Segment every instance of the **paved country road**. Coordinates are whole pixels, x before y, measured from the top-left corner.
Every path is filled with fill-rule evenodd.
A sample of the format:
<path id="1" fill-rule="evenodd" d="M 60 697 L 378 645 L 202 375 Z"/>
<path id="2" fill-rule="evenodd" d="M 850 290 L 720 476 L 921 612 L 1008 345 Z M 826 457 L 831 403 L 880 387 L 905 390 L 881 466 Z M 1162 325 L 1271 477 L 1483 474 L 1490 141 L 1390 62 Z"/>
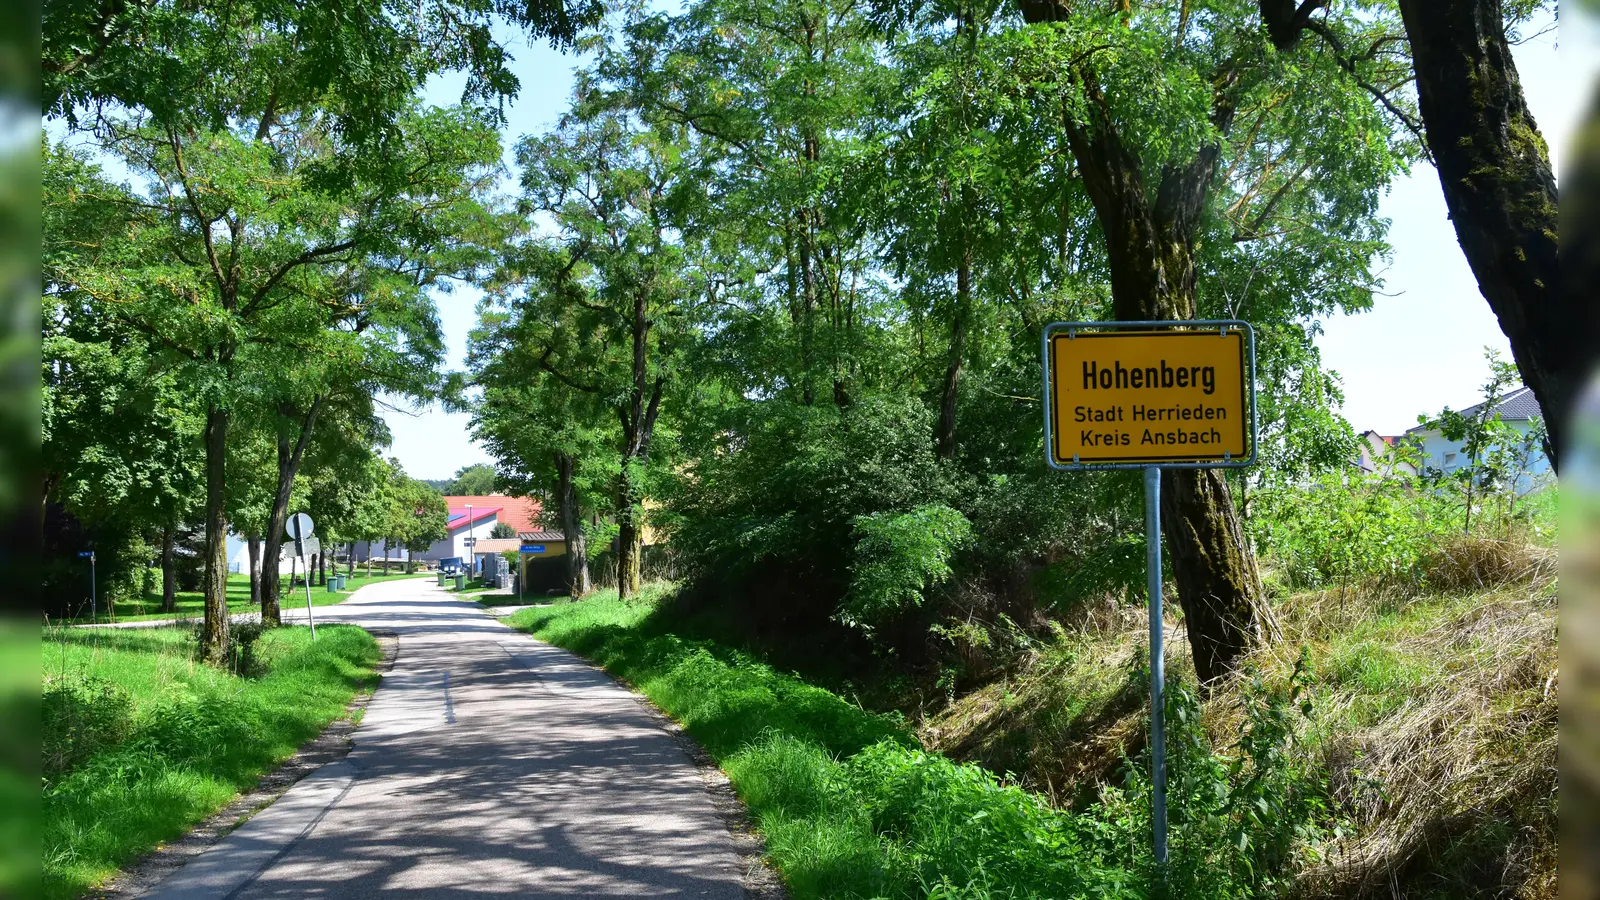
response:
<path id="1" fill-rule="evenodd" d="M 576 657 L 508 628 L 471 602 L 454 599 L 428 579 L 406 579 L 365 586 L 347 603 L 316 609 L 318 623 L 352 622 L 398 634 L 398 657 L 368 707 L 349 756 L 306 777 L 269 807 L 155 887 L 148 897 L 175 898 L 554 897 L 742 898 L 740 857 L 694 763 L 656 717 L 609 677 Z"/>

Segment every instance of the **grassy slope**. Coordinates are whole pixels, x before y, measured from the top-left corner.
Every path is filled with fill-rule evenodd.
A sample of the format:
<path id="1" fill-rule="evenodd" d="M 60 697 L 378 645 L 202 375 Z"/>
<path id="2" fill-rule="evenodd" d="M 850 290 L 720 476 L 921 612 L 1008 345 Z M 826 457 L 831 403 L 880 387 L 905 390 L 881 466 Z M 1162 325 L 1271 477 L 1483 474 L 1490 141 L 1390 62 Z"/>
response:
<path id="1" fill-rule="evenodd" d="M 204 610 L 203 595 L 199 592 L 179 592 L 175 596 L 176 614 L 161 612 L 161 598 L 159 593 L 117 603 L 115 621 L 134 621 L 202 617 Z M 348 590 L 330 593 L 323 586 L 313 586 L 311 593 L 313 607 L 332 605 L 344 601 L 360 587 L 370 583 L 425 575 L 374 574 L 370 579 L 359 570 L 347 580 Z M 227 589 L 229 610 L 234 613 L 255 611 L 258 607 L 250 602 L 249 576 L 235 573 L 229 575 Z M 285 595 L 284 603 L 286 607 L 303 606 L 305 601 L 304 585 L 297 585 L 293 592 Z M 103 611 L 99 621 L 107 621 Z M 86 617 L 72 622 L 87 622 Z"/>
<path id="2" fill-rule="evenodd" d="M 116 631 L 52 628 L 43 632 L 42 659 L 45 692 L 90 676 L 121 687 L 125 738 L 98 750 L 66 773 L 45 782 L 42 811 L 43 877 L 46 897 L 74 897 L 113 874 L 116 868 L 165 840 L 171 840 L 226 803 L 342 713 L 352 695 L 375 685 L 379 647 L 363 630 L 346 626 L 323 626 L 314 645 L 306 628 L 269 630 L 257 645 L 269 668 L 261 677 L 242 678 L 193 662 L 191 630 L 179 627 Z M 106 692 L 91 681 L 90 694 L 100 698 Z"/>
<path id="3" fill-rule="evenodd" d="M 1138 896 L 1129 873 L 1106 859 L 1124 857 L 1114 833 L 1102 846 L 1083 834 L 1071 816 L 1052 810 L 1036 796 L 1004 784 L 976 766 L 964 766 L 918 749 L 903 721 L 869 712 L 827 691 L 712 642 L 683 640 L 655 615 L 651 603 L 624 604 L 611 593 L 574 603 L 519 611 L 510 620 L 514 626 L 587 657 L 627 681 L 685 726 L 725 770 L 764 834 L 768 853 L 796 898 L 921 897 L 938 888 L 947 897 L 999 897 Z"/>
<path id="4" fill-rule="evenodd" d="M 1300 646 L 1309 648 L 1315 713 L 1303 749 L 1325 768 L 1349 833 L 1333 850 L 1324 868 L 1308 870 L 1302 882 L 1307 897 L 1381 896 L 1386 897 L 1553 896 L 1557 719 L 1555 587 L 1548 573 L 1510 584 L 1387 596 L 1363 590 L 1298 593 L 1281 599 L 1273 607 L 1283 639 L 1251 661 L 1269 677 L 1286 675 Z M 1032 648 L 1018 669 L 962 697 L 924 722 L 918 732 L 927 745 L 998 771 L 1018 772 L 1023 783 L 1065 805 L 1081 804 L 1117 772 L 1126 749 L 1143 743 L 1147 707 L 1134 656 L 1144 654 L 1144 625 L 1136 612 L 1097 627 L 1063 633 Z M 1207 704 L 1206 723 L 1224 744 L 1231 742 L 1237 720 L 1235 684 Z M 1167 661 L 1173 677 L 1193 681 L 1185 644 L 1177 643 Z"/>
<path id="5" fill-rule="evenodd" d="M 955 759 L 979 761 L 987 772 L 915 749 L 888 753 L 874 739 L 914 748 L 902 721 L 879 716 L 715 642 L 684 640 L 681 627 L 647 602 L 631 605 L 605 594 L 583 602 L 519 611 L 510 622 L 581 654 L 628 681 L 688 728 L 725 769 L 766 836 L 769 853 L 797 897 L 924 896 L 944 882 L 959 888 L 946 896 L 1138 895 L 1142 862 L 1126 855 L 1143 843 L 1144 824 L 1120 821 L 1105 792 L 1144 742 L 1147 696 L 1142 666 L 1144 628 L 1135 609 L 1100 615 L 1094 626 L 1063 630 L 1024 649 L 1013 668 L 918 723 L 920 742 Z M 1344 833 L 1303 871 L 1298 890 L 1309 897 L 1551 897 L 1554 891 L 1556 590 L 1546 568 L 1530 574 L 1489 588 L 1467 583 L 1398 594 L 1328 591 L 1283 595 L 1273 605 L 1282 639 L 1250 662 L 1269 682 L 1286 680 L 1301 646 L 1308 650 L 1313 709 L 1295 750 L 1324 772 Z M 1239 682 L 1210 699 L 1203 718 L 1216 746 L 1232 753 L 1240 721 Z M 1169 657 L 1170 678 L 1193 683 L 1186 645 L 1177 640 Z M 1115 848 L 1083 836 L 1086 830 L 1105 829 Z M 1026 793 L 986 774 L 1011 771 Z M 1047 798 L 1058 818 L 1028 808 Z"/>

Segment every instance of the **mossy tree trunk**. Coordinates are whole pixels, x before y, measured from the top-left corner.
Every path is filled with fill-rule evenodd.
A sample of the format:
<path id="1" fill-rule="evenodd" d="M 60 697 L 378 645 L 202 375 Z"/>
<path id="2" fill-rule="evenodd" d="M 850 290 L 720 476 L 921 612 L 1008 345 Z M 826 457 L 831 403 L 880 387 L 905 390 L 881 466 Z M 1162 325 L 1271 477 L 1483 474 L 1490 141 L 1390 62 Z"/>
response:
<path id="1" fill-rule="evenodd" d="M 1400 0 L 1400 10 L 1410 40 L 1423 125 L 1458 240 L 1483 293 L 1509 341 L 1521 375 L 1542 408 L 1550 439 L 1549 458 L 1556 466 L 1569 412 L 1586 374 L 1600 355 L 1600 345 L 1582 325 L 1589 314 L 1582 306 L 1594 302 L 1586 292 L 1564 291 L 1558 260 L 1558 193 L 1546 146 L 1526 104 L 1506 34 L 1501 0 Z"/>

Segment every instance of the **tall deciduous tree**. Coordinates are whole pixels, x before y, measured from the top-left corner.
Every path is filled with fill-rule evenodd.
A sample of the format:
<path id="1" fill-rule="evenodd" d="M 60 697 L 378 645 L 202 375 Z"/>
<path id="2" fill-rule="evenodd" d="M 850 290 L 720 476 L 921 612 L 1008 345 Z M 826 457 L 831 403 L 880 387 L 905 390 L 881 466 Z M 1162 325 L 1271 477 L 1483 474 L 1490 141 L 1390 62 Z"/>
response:
<path id="1" fill-rule="evenodd" d="M 598 508 L 595 500 L 604 496 L 615 471 L 606 464 L 617 443 L 614 415 L 599 394 L 573 386 L 544 368 L 551 358 L 577 359 L 578 353 L 553 306 L 566 291 L 576 290 L 565 254 L 537 244 L 524 246 L 506 262 L 494 293 L 504 304 L 504 309 L 483 311 L 470 343 L 469 364 L 482 396 L 473 406 L 472 432 L 501 466 L 514 493 L 546 498 L 546 507 L 564 536 L 569 593 L 580 598 L 592 589 L 585 514 Z M 529 299 L 519 303 L 511 298 L 520 292 Z"/>
<path id="2" fill-rule="evenodd" d="M 1583 287 L 1564 287 L 1558 260 L 1558 190 L 1546 145 L 1526 104 L 1507 31 L 1547 5 L 1543 0 L 1397 0 L 1414 70 L 1418 114 L 1406 117 L 1406 124 L 1425 138 L 1459 242 L 1482 292 L 1510 343 L 1519 372 L 1538 400 L 1548 427 L 1547 455 L 1557 468 L 1570 407 L 1600 355 L 1592 336 L 1593 302 Z M 1350 16 L 1331 15 L 1329 0 L 1259 0 L 1261 13 L 1277 50 L 1287 53 L 1303 42 L 1318 44 L 1381 102 L 1392 107 L 1395 85 L 1361 78 L 1357 67 L 1384 54 L 1399 54 L 1399 30 L 1379 43 L 1352 33 Z"/>
<path id="3" fill-rule="evenodd" d="M 532 351 L 538 367 L 569 389 L 597 396 L 617 419 L 613 512 L 617 525 L 618 590 L 624 598 L 639 590 L 644 497 L 663 403 L 679 376 L 680 354 L 690 337 L 693 272 L 677 237 L 676 202 L 689 187 L 681 160 L 681 131 L 668 125 L 642 127 L 628 114 L 608 108 L 598 96 L 580 106 L 553 134 L 523 140 L 518 147 L 523 189 L 520 210 L 526 217 L 551 216 L 558 234 L 546 248 L 561 258 L 560 264 L 524 273 L 535 282 L 522 292 L 527 305 L 518 314 L 543 324 L 552 341 Z"/>
<path id="4" fill-rule="evenodd" d="M 1244 2 L 1074 4 L 1063 0 L 1018 0 L 1021 13 L 1030 26 L 1016 43 L 1022 70 L 1040 85 L 1059 85 L 1061 126 L 1103 235 L 1115 316 L 1123 320 L 1185 320 L 1225 314 L 1262 318 L 1252 296 L 1208 296 L 1200 276 L 1217 268 L 1219 242 L 1276 249 L 1308 246 L 1296 240 L 1306 213 L 1360 222 L 1371 217 L 1375 193 L 1397 164 L 1390 147 L 1395 108 L 1375 109 L 1361 81 L 1392 76 L 1397 63 L 1381 55 L 1351 64 L 1366 67 L 1365 77 L 1348 78 L 1343 59 L 1291 50 L 1275 52 L 1255 6 Z M 1226 480 L 1215 470 L 1169 470 L 1163 475 L 1162 520 L 1198 673 L 1204 682 L 1224 675 L 1257 637 L 1260 584 Z M 1393 33 L 1392 17 L 1346 11 L 1340 23 L 1362 47 Z"/>
<path id="5" fill-rule="evenodd" d="M 272 391 L 293 356 L 311 374 L 354 371 L 371 379 L 372 359 L 412 340 L 426 352 L 432 309 L 418 288 L 437 274 L 436 247 L 452 245 L 469 221 L 474 194 L 498 159 L 498 141 L 488 123 L 464 111 L 417 110 L 407 115 L 384 163 L 358 166 L 345 156 L 328 118 L 315 109 L 273 109 L 252 124 L 225 131 L 188 131 L 131 119 L 112 125 L 114 139 L 107 145 L 148 187 L 122 205 L 130 252 L 116 259 L 85 254 L 66 261 L 61 276 L 108 313 L 154 342 L 194 387 L 204 409 L 206 617 L 203 636 L 207 657 L 220 658 L 227 641 L 225 592 L 228 434 L 235 406 Z M 314 422 L 317 388 L 301 393 L 304 416 L 296 442 Z M 286 492 L 281 478 L 274 518 L 281 521 Z M 269 549 L 281 530 L 268 525 Z"/>

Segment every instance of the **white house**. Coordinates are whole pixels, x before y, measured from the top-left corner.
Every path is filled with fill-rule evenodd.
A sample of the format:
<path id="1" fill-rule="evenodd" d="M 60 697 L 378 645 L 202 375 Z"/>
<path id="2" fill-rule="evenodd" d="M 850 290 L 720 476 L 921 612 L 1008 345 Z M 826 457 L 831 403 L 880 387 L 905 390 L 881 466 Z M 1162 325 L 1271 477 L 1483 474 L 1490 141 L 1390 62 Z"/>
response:
<path id="1" fill-rule="evenodd" d="M 230 532 L 226 536 L 226 552 L 228 560 L 228 569 L 230 573 L 241 574 L 249 571 L 250 559 L 247 539 Z M 280 574 L 288 574 L 290 570 L 290 563 L 288 559 L 281 557 L 279 568 Z M 264 540 L 258 548 L 258 553 L 263 553 L 265 549 Z M 257 559 L 257 569 L 262 565 L 264 561 Z"/>
<path id="2" fill-rule="evenodd" d="M 1368 430 L 1360 435 L 1357 458 L 1353 462 L 1356 468 L 1369 475 L 1392 476 L 1402 474 L 1414 476 L 1418 474 L 1414 465 L 1394 453 L 1395 448 L 1405 440 L 1405 436 L 1385 436 L 1374 430 Z"/>
<path id="3" fill-rule="evenodd" d="M 1423 465 L 1427 469 L 1435 469 L 1448 473 L 1470 463 L 1461 444 L 1444 438 L 1437 429 L 1419 426 L 1407 431 L 1405 437 L 1420 443 Z M 1534 421 L 1543 415 L 1530 389 L 1523 387 L 1508 393 L 1491 411 L 1491 415 L 1498 413 L 1502 421 L 1525 437 L 1533 429 Z M 1519 494 L 1525 494 L 1553 482 L 1554 474 L 1542 447 L 1536 443 L 1528 448 L 1526 462 L 1515 478 L 1514 490 Z M 1463 416 L 1475 417 L 1481 414 L 1483 403 L 1460 411 Z"/>

